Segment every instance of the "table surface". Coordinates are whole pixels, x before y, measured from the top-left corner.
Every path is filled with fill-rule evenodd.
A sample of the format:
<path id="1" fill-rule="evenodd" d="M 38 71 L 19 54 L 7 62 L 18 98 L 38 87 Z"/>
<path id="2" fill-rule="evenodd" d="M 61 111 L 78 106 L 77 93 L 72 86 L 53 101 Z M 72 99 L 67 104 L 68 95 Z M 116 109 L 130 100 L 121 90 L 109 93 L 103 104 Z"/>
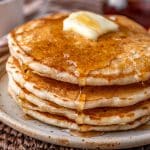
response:
<path id="1" fill-rule="evenodd" d="M 56 149 L 61 150 L 78 150 L 73 148 L 68 148 L 52 144 L 40 141 L 30 137 L 17 131 L 6 125 L 1 122 L 0 123 L 0 150 L 6 149 L 13 150 L 15 149 L 20 150 L 32 149 L 33 150 L 38 150 L 40 149 L 45 150 L 49 149 L 54 150 Z M 89 0 L 63 0 L 59 1 L 59 5 L 58 6 L 58 1 L 54 0 L 51 0 L 48 5 L 48 9 L 47 7 L 44 11 L 40 9 L 39 10 L 40 12 L 31 16 L 26 16 L 28 17 L 24 19 L 27 20 L 29 20 L 36 16 L 36 17 L 43 14 L 44 13 L 54 12 L 63 11 L 69 10 L 70 11 L 77 9 L 85 9 L 90 10 L 94 9 L 95 12 L 100 12 L 101 5 L 100 2 L 102 0 L 95 0 L 94 2 Z M 144 146 L 136 148 L 132 148 L 132 149 L 133 150 L 150 150 L 150 145 L 145 145 L 147 146 Z M 85 6 L 85 1 L 86 1 L 86 5 Z M 131 149 L 127 149 L 130 150 L 132 150 Z"/>
<path id="2" fill-rule="evenodd" d="M 24 150 L 28 149 L 37 150 L 41 149 L 44 150 L 48 150 L 48 149 L 52 150 L 56 149 L 61 150 L 78 150 L 80 149 L 73 148 L 69 148 L 56 145 L 40 141 L 23 134 L 2 123 L 1 121 L 0 123 L 0 149 L 19 150 Z M 127 150 L 150 150 L 150 145 L 146 145 L 141 147 L 129 149 Z"/>

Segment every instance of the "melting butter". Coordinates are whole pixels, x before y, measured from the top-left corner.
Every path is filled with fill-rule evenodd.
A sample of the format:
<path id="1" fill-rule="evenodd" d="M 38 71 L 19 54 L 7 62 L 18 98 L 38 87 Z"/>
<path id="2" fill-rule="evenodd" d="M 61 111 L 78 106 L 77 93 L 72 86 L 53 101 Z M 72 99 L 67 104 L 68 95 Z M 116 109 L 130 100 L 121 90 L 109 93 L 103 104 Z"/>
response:
<path id="1" fill-rule="evenodd" d="M 102 16 L 91 12 L 85 11 L 78 11 L 80 12 L 75 12 L 70 14 L 69 17 L 66 18 L 63 23 L 63 30 L 65 31 L 69 31 L 71 30 L 85 37 L 86 38 L 93 40 L 97 40 L 99 36 L 105 34 L 105 33 L 114 31 L 118 30 L 118 25 L 115 23 Z"/>
<path id="2" fill-rule="evenodd" d="M 85 14 L 86 15 L 78 15 L 76 18 L 79 22 L 83 24 L 89 28 L 90 28 L 98 32 L 99 32 L 100 26 L 96 20 L 92 19 L 93 18 L 89 16 Z"/>

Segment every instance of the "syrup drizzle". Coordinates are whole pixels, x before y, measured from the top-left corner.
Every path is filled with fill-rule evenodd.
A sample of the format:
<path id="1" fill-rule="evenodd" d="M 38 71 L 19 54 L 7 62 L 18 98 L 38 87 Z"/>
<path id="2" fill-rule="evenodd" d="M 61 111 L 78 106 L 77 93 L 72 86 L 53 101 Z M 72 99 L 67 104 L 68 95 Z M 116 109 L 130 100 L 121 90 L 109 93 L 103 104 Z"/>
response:
<path id="1" fill-rule="evenodd" d="M 78 97 L 76 101 L 77 107 L 77 109 L 78 115 L 76 119 L 76 122 L 79 126 L 79 124 L 83 124 L 84 120 L 84 115 L 83 111 L 85 106 L 86 94 L 82 93 L 82 91 L 83 87 L 80 87 L 80 92 Z"/>
<path id="2" fill-rule="evenodd" d="M 78 79 L 79 85 L 80 86 L 85 86 L 86 84 L 86 78 L 85 77 L 81 77 Z"/>

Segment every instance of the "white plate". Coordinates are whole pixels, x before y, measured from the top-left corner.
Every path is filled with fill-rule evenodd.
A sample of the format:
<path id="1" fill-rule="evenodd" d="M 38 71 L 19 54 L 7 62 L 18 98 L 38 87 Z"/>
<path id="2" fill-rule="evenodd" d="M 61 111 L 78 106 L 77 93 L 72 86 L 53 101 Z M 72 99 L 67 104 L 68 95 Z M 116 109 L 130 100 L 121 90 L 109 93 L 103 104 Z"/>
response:
<path id="1" fill-rule="evenodd" d="M 89 138 L 77 137 L 71 135 L 66 131 L 59 128 L 47 125 L 35 120 L 26 120 L 22 111 L 10 97 L 8 94 L 7 89 L 7 76 L 6 74 L 1 77 L 0 82 L 0 120 L 6 124 L 19 131 L 25 134 L 38 139 L 48 142 L 60 145 L 72 147 L 89 148 L 96 148 L 98 147 L 102 149 L 114 149 L 127 148 L 150 144 L 150 129 L 143 129 L 135 130 L 120 132 L 106 133 L 103 135 Z"/>

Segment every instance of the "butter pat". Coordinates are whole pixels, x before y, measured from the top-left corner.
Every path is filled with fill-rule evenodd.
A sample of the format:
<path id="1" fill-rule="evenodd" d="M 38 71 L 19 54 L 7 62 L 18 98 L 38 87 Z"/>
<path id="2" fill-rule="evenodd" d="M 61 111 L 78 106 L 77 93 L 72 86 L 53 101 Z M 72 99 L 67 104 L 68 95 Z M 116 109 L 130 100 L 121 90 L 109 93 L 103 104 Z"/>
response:
<path id="1" fill-rule="evenodd" d="M 63 31 L 70 31 L 70 30 L 75 32 L 85 37 L 86 38 L 93 40 L 97 40 L 99 36 L 104 34 L 108 32 L 116 31 L 118 29 L 118 25 L 115 23 L 102 16 L 91 12 L 85 11 L 78 11 L 80 12 L 75 12 L 70 14 L 63 22 Z"/>

